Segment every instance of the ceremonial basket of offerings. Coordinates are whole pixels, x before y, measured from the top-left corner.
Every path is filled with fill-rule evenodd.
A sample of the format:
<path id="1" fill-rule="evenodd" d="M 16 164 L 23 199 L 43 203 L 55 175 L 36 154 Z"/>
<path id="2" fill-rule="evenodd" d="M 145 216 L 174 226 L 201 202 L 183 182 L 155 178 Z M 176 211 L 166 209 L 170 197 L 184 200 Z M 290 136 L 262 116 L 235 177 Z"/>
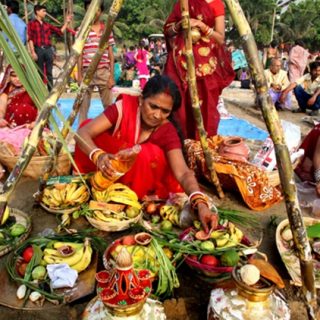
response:
<path id="1" fill-rule="evenodd" d="M 96 228 L 104 231 L 113 232 L 128 229 L 132 224 L 137 223 L 143 214 L 142 207 L 135 192 L 125 185 L 118 183 L 114 183 L 105 190 L 103 191 L 98 191 L 93 188 L 92 190 L 92 194 L 95 201 L 90 201 L 88 213 L 86 217 L 90 224 Z"/>
<path id="2" fill-rule="evenodd" d="M 56 137 L 49 131 L 45 131 L 42 136 L 33 155 L 28 165 L 22 174 L 33 179 L 37 179 L 44 174 L 46 169 L 52 160 L 52 155 L 55 149 L 56 141 Z M 25 137 L 26 138 L 30 132 L 30 129 L 16 128 L 8 131 L 7 135 L 11 137 L 8 141 L 4 136 L 0 144 L 0 163 L 6 166 L 9 171 L 12 171 L 19 159 L 23 146 L 24 139 L 18 135 L 19 130 L 26 130 Z M 67 153 L 61 152 L 58 156 L 54 158 L 53 175 L 65 175 L 69 174 L 71 167 L 71 162 Z M 16 134 L 19 141 L 14 141 Z"/>
<path id="3" fill-rule="evenodd" d="M 58 213 L 69 214 L 79 209 L 81 205 L 85 203 L 89 200 L 90 196 L 89 190 L 87 186 L 82 183 L 71 182 L 69 183 L 58 183 L 46 187 L 43 192 L 40 204 L 45 210 L 51 213 L 58 214 Z"/>
<path id="4" fill-rule="evenodd" d="M 185 256 L 185 262 L 190 268 L 207 277 L 214 278 L 218 280 L 230 277 L 233 270 L 240 260 L 240 256 L 244 256 L 249 253 L 253 253 L 257 251 L 250 243 L 250 241 L 244 236 L 242 231 L 229 221 L 227 227 L 219 226 L 217 230 L 211 231 L 207 234 L 202 230 L 199 231 L 193 228 L 188 228 L 180 235 L 180 239 L 194 245 L 197 249 L 198 254 L 189 254 Z"/>

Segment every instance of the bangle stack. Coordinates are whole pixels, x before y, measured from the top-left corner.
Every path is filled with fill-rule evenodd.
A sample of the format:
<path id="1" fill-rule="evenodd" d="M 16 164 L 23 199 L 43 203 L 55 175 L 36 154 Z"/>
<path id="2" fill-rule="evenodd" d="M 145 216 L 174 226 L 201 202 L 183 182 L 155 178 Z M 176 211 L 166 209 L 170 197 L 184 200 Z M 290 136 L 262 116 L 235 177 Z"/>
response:
<path id="1" fill-rule="evenodd" d="M 99 148 L 96 148 L 92 150 L 89 155 L 89 158 L 96 166 L 97 162 L 97 161 L 100 155 L 105 153 L 105 151 L 103 151 L 103 150 Z"/>
<path id="2" fill-rule="evenodd" d="M 189 197 L 189 201 L 191 205 L 191 208 L 195 210 L 198 206 L 201 202 L 202 203 L 209 207 L 207 200 L 207 198 L 202 192 L 198 191 L 191 193 Z"/>
<path id="3" fill-rule="evenodd" d="M 314 178 L 316 183 L 319 184 L 320 182 L 320 168 L 316 169 L 315 168 L 314 174 Z"/>
<path id="4" fill-rule="evenodd" d="M 214 31 L 213 28 L 211 28 L 207 26 L 207 28 L 205 32 L 205 36 L 209 38 L 213 35 Z"/>

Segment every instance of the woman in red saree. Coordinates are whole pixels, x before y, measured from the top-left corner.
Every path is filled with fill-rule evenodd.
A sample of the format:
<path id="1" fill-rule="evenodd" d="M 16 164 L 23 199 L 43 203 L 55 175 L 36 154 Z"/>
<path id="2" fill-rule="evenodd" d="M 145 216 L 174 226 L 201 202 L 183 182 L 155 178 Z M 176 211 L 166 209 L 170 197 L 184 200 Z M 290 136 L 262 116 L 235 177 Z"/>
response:
<path id="1" fill-rule="evenodd" d="M 27 124 L 28 125 L 32 124 L 36 120 L 37 114 L 37 109 L 31 98 L 22 85 L 16 74 L 10 64 L 6 69 L 4 77 L 0 86 L 0 128 L 5 127 L 13 127 Z"/>
<path id="2" fill-rule="evenodd" d="M 201 200 L 202 196 L 193 171 L 188 168 L 184 159 L 178 134 L 170 118 L 171 113 L 179 108 L 181 100 L 178 88 L 172 80 L 164 76 L 154 76 L 147 83 L 140 97 L 124 95 L 114 104 L 108 107 L 101 115 L 85 124 L 79 129 L 74 159 L 81 173 L 94 171 L 98 168 L 106 177 L 115 175 L 110 161 L 114 154 L 121 150 L 140 143 L 142 150 L 138 155 L 134 165 L 119 181 L 125 184 L 135 191 L 141 199 L 145 195 L 156 194 L 162 198 L 168 196 L 169 192 L 179 192 L 183 190 L 190 196 L 191 202 L 195 200 L 194 204 L 204 228 L 208 231 L 208 225 L 215 227 L 217 223 L 217 217 L 210 211 L 206 202 Z"/>
<path id="3" fill-rule="evenodd" d="M 320 195 L 320 123 L 313 128 L 303 141 L 300 148 L 304 149 L 304 156 L 295 170 L 296 174 L 298 175 L 301 180 L 305 181 L 316 182 L 316 191 L 319 197 Z"/>
<path id="4" fill-rule="evenodd" d="M 223 89 L 231 83 L 235 75 L 231 63 L 231 58 L 224 45 L 224 35 L 225 25 L 224 14 L 225 14 L 223 2 L 220 0 L 189 0 L 190 24 L 193 32 L 198 32 L 198 36 L 193 37 L 193 51 L 195 62 L 197 81 L 197 87 L 201 105 L 201 110 L 205 128 L 209 136 L 216 135 L 220 118 L 217 108 L 219 97 Z M 196 136 L 196 126 L 193 115 L 187 80 L 187 69 L 186 60 L 184 54 L 184 40 L 181 27 L 181 13 L 179 1 L 177 2 L 164 27 L 164 32 L 167 40 L 168 56 L 164 72 L 178 84 L 180 92 L 182 96 L 182 108 L 180 108 L 176 115 L 185 137 L 194 139 Z"/>

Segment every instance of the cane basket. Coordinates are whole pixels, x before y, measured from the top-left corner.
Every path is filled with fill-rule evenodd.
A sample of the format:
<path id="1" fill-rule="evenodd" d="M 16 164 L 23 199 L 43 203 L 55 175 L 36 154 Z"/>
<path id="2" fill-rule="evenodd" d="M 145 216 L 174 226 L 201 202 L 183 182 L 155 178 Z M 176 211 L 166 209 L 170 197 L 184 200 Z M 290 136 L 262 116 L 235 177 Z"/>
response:
<path id="1" fill-rule="evenodd" d="M 26 168 L 23 173 L 23 176 L 29 177 L 36 180 L 44 174 L 46 168 L 51 160 L 51 156 L 33 156 L 31 160 Z M 71 167 L 71 163 L 69 158 L 67 154 L 61 153 L 57 158 L 54 168 L 56 175 L 63 176 L 69 174 Z M 9 156 L 0 154 L 0 163 L 4 165 L 10 171 L 12 171 L 18 160 L 20 156 Z"/>

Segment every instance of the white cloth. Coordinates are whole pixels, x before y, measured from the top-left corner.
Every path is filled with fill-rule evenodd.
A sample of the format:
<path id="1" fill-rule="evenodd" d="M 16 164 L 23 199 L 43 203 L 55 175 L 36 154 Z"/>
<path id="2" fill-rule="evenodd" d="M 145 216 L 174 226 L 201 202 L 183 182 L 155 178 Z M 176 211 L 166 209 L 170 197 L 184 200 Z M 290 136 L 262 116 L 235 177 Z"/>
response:
<path id="1" fill-rule="evenodd" d="M 48 266 L 47 264 L 47 269 L 48 275 L 51 281 L 51 287 L 54 289 L 63 288 L 67 287 L 72 288 L 75 284 L 78 277 L 78 273 L 75 269 L 70 268 L 68 264 L 49 264 Z"/>

